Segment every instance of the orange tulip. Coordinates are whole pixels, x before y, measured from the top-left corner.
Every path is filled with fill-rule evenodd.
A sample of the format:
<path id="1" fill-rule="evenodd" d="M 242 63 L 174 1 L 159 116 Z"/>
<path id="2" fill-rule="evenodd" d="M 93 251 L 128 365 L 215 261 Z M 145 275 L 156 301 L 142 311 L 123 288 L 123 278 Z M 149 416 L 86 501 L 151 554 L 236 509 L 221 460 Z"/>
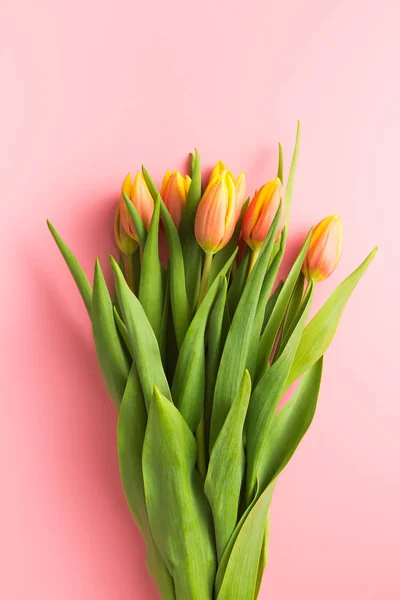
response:
<path id="1" fill-rule="evenodd" d="M 220 174 L 215 175 L 210 181 L 199 204 L 196 216 L 195 225 L 195 233 L 197 241 L 204 251 L 209 254 L 213 254 L 217 252 L 227 244 L 233 234 L 237 220 L 236 213 L 236 195 L 235 186 L 232 178 L 226 170 Z"/>
<path id="2" fill-rule="evenodd" d="M 236 195 L 236 215 L 238 220 L 240 215 L 242 207 L 245 201 L 246 188 L 245 177 L 244 173 L 240 174 L 236 180 L 231 171 L 226 168 L 225 164 L 220 160 L 215 166 L 212 171 L 209 180 L 210 182 L 216 175 L 220 175 L 225 172 L 226 172 L 233 182 L 235 187 Z"/>
<path id="3" fill-rule="evenodd" d="M 177 228 L 180 227 L 179 226 L 191 181 L 189 176 L 184 177 L 177 171 L 171 172 L 167 171 L 162 183 L 161 190 L 161 196 Z"/>
<path id="4" fill-rule="evenodd" d="M 243 218 L 242 233 L 244 239 L 253 251 L 259 252 L 268 233 L 272 223 L 279 208 L 281 198 L 283 194 L 283 187 L 279 177 L 265 184 L 256 193 L 249 205 Z M 276 239 L 278 239 L 284 226 L 285 220 L 284 204 L 282 210 L 281 220 L 279 225 Z"/>
<path id="5" fill-rule="evenodd" d="M 339 216 L 333 215 L 322 220 L 314 229 L 312 234 L 303 266 L 303 271 L 306 278 L 310 281 L 318 282 L 323 280 L 330 276 L 334 270 L 340 258 L 342 242 L 342 224 Z"/>
<path id="6" fill-rule="evenodd" d="M 125 193 L 135 206 L 140 215 L 147 230 L 149 229 L 153 213 L 154 207 L 153 199 L 148 189 L 144 178 L 142 172 L 137 172 L 132 184 L 130 172 L 123 182 L 122 191 Z M 121 194 L 120 205 L 120 217 L 122 227 L 128 235 L 138 241 L 137 233 L 124 200 L 123 194 Z"/>
<path id="7" fill-rule="evenodd" d="M 116 243 L 119 249 L 124 255 L 129 256 L 134 254 L 138 247 L 138 242 L 130 235 L 128 235 L 122 226 L 120 216 L 120 203 L 118 203 L 116 209 L 115 217 L 114 222 L 114 232 Z"/>

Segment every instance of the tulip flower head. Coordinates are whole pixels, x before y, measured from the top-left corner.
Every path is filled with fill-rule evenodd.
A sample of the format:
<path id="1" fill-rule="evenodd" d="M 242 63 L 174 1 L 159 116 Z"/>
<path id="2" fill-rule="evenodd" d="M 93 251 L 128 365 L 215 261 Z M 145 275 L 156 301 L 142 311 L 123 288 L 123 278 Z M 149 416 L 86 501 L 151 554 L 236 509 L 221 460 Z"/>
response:
<path id="1" fill-rule="evenodd" d="M 162 183 L 161 190 L 161 196 L 177 228 L 179 227 L 180 222 L 191 182 L 190 176 L 183 177 L 178 171 L 171 172 L 167 171 Z"/>
<path id="2" fill-rule="evenodd" d="M 243 218 L 242 233 L 244 239 L 253 251 L 259 252 L 268 233 L 279 207 L 281 198 L 283 195 L 283 187 L 279 177 L 265 184 L 256 193 L 249 205 Z M 283 204 L 281 219 L 277 233 L 277 240 L 279 237 L 285 224 L 285 208 Z"/>
<path id="3" fill-rule="evenodd" d="M 312 234 L 303 266 L 303 273 L 308 280 L 316 282 L 324 280 L 332 274 L 340 258 L 342 242 L 342 224 L 339 216 L 333 215 L 322 220 L 314 229 Z"/>
<path id="4" fill-rule="evenodd" d="M 137 172 L 132 183 L 130 172 L 123 182 L 122 190 L 135 206 L 140 215 L 147 230 L 149 229 L 153 213 L 154 207 L 153 199 L 148 189 L 142 172 Z M 137 233 L 124 200 L 123 194 L 121 194 L 120 205 L 120 217 L 122 227 L 128 235 L 138 241 Z"/>
<path id="5" fill-rule="evenodd" d="M 204 251 L 209 254 L 213 254 L 217 252 L 225 246 L 231 238 L 234 231 L 237 220 L 236 213 L 236 194 L 235 185 L 233 179 L 226 170 L 220 174 L 215 175 L 210 181 L 199 204 L 196 215 L 195 226 L 195 234 L 197 241 Z"/>
<path id="6" fill-rule="evenodd" d="M 116 209 L 115 217 L 114 222 L 114 232 L 116 243 L 121 253 L 127 256 L 130 256 L 134 254 L 138 247 L 138 242 L 130 235 L 128 235 L 122 226 L 120 216 L 120 203 L 118 203 Z"/>
<path id="7" fill-rule="evenodd" d="M 245 201 L 246 188 L 245 177 L 244 172 L 240 174 L 236 180 L 231 171 L 226 168 L 225 164 L 220 160 L 215 166 L 212 171 L 209 180 L 210 182 L 216 175 L 220 175 L 225 172 L 231 179 L 235 187 L 236 195 L 236 215 L 237 219 L 239 218 L 243 205 Z"/>

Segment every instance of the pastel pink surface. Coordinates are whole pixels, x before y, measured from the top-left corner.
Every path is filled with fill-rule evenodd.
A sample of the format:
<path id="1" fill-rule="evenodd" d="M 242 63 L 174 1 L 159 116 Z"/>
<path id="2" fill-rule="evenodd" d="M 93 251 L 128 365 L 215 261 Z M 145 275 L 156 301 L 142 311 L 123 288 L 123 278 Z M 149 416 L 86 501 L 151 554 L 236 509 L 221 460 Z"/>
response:
<path id="1" fill-rule="evenodd" d="M 0 470 L 1 474 L 0 517 L 0 597 L 6 600 L 140 600 L 158 598 L 145 567 L 143 544 L 129 515 L 119 480 L 116 450 L 116 415 L 100 376 L 86 312 L 44 223 L 49 217 L 91 274 L 96 255 L 107 266 L 107 253 L 115 250 L 112 238 L 113 211 L 123 177 L 144 163 L 160 182 L 166 169 L 184 168 L 188 151 L 199 147 L 206 168 L 222 158 L 236 174 L 244 170 L 252 191 L 276 174 L 276 143 L 282 141 L 289 162 L 297 118 L 302 120 L 303 138 L 292 210 L 290 250 L 293 256 L 309 226 L 330 213 L 341 214 L 344 230 L 343 256 L 333 277 L 317 287 L 315 309 L 377 243 L 379 254 L 348 305 L 335 340 L 326 357 L 324 379 L 315 423 L 280 480 L 272 506 L 270 561 L 260 597 L 271 600 L 393 599 L 400 597 L 398 570 L 400 525 L 398 349 L 399 200 L 397 187 L 400 95 L 398 81 L 400 8 L 395 0 L 236 2 L 206 0 L 198 4 L 175 0 L 157 3 L 120 0 L 99 2 L 17 0 L 3 5 L 1 24 L 1 237 L 2 257 Z"/>

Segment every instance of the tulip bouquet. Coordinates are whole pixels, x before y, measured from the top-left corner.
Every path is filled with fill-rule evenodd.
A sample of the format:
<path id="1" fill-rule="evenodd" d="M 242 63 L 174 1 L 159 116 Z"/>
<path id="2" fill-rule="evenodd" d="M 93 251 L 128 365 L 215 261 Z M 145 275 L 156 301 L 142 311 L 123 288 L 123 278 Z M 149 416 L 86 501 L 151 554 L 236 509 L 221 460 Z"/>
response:
<path id="1" fill-rule="evenodd" d="M 148 567 L 163 600 L 256 600 L 267 559 L 270 503 L 277 479 L 291 458 L 314 417 L 322 373 L 323 356 L 334 335 L 345 304 L 375 254 L 376 249 L 339 286 L 307 325 L 315 284 L 329 276 L 337 264 L 341 249 L 341 222 L 337 216 L 328 217 L 311 229 L 285 281 L 276 281 L 287 243 L 290 206 L 299 145 L 299 130 L 286 186 L 280 145 L 277 178 L 263 186 L 246 202 L 244 174 L 237 178 L 220 162 L 216 165 L 203 192 L 199 153 L 190 156 L 190 176 L 167 172 L 159 192 L 146 169 L 125 179 L 115 215 L 115 237 L 120 253 L 118 261 L 111 257 L 116 292 L 110 293 L 97 260 L 92 287 L 72 253 L 49 222 L 49 228 L 75 280 L 90 317 L 98 359 L 110 395 L 118 412 L 118 453 L 122 483 L 131 513 L 145 540 Z M 282 408 L 277 407 L 284 394 L 299 379 L 297 388 Z M 165 252 L 160 253 L 158 245 L 166 240 Z"/>

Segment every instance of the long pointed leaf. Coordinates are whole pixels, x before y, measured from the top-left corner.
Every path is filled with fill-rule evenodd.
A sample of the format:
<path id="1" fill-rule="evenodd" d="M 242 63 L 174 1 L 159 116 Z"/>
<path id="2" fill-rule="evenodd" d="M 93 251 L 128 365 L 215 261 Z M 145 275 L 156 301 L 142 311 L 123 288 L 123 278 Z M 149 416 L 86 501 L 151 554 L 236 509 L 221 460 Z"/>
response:
<path id="1" fill-rule="evenodd" d="M 326 302 L 313 318 L 304 330 L 295 359 L 294 360 L 287 384 L 288 388 L 302 373 L 306 371 L 324 354 L 333 338 L 336 331 L 342 314 L 346 304 L 357 284 L 365 272 L 377 252 L 377 248 L 375 248 L 357 269 L 339 285 Z"/>
<path id="2" fill-rule="evenodd" d="M 251 398 L 246 422 L 247 440 L 247 501 L 251 501 L 257 482 L 260 488 L 259 476 L 262 469 L 263 459 L 268 441 L 267 433 L 280 399 L 284 391 L 289 372 L 301 337 L 312 300 L 313 286 L 310 286 L 296 321 L 296 325 L 290 338 L 281 356 L 263 376 L 255 388 Z"/>
<path id="3" fill-rule="evenodd" d="M 121 478 L 127 502 L 131 511 L 132 515 L 146 542 L 146 560 L 149 571 L 156 582 L 162 597 L 168 600 L 175 600 L 173 580 L 154 542 L 147 513 L 144 488 L 142 465 L 142 452 L 147 419 L 146 409 L 136 365 L 132 364 L 131 369 L 121 405 L 118 422 L 118 454 Z"/>
<path id="4" fill-rule="evenodd" d="M 47 225 L 69 269 L 77 286 L 90 317 L 92 300 L 92 288 L 84 272 L 76 258 L 72 252 L 59 235 L 50 221 L 47 221 Z"/>
<path id="5" fill-rule="evenodd" d="M 184 419 L 174 405 L 155 389 L 154 395 L 150 408 L 143 450 L 143 469 L 146 503 L 153 536 L 164 560 L 174 580 L 176 600 L 212 600 L 215 571 L 215 557 L 212 535 L 212 517 L 195 467 L 196 457 L 196 444 L 195 439 Z"/>
<path id="6" fill-rule="evenodd" d="M 153 394 L 154 385 L 158 386 L 164 395 L 171 399 L 171 396 L 167 380 L 164 372 L 158 343 L 152 328 L 139 301 L 129 288 L 115 260 L 110 257 L 112 267 L 114 274 L 119 302 L 122 310 L 123 318 L 134 354 L 135 361 L 139 374 L 142 387 L 147 408 L 149 408 Z"/>
<path id="7" fill-rule="evenodd" d="M 193 432 L 199 424 L 204 408 L 205 366 L 205 343 L 204 339 L 208 318 L 220 286 L 236 255 L 236 250 L 227 262 L 210 288 L 197 311 L 184 339 L 179 355 L 172 387 L 172 395 L 175 404 Z"/>
<path id="8" fill-rule="evenodd" d="M 180 348 L 190 323 L 190 313 L 185 280 L 185 270 L 182 249 L 177 229 L 165 205 L 160 199 L 161 217 L 164 224 L 170 255 L 170 279 L 171 305 L 178 348 Z M 159 193 L 150 175 L 146 169 L 142 167 L 143 174 L 147 185 L 154 200 L 158 197 Z"/>
<path id="9" fill-rule="evenodd" d="M 107 286 L 103 276 L 99 262 L 96 261 L 91 312 L 92 327 L 96 350 L 99 362 L 106 384 L 109 393 L 118 411 L 123 396 L 130 369 L 130 364 L 121 343 L 115 322 L 114 317 L 113 307 Z"/>
<path id="10" fill-rule="evenodd" d="M 206 479 L 204 489 L 212 510 L 214 523 L 218 559 L 219 561 L 233 532 L 237 522 L 241 489 L 245 463 L 243 444 L 243 430 L 246 414 L 251 392 L 251 380 L 247 369 L 243 376 L 237 396 L 226 419 L 212 451 Z"/>
<path id="11" fill-rule="evenodd" d="M 271 315 L 265 328 L 259 343 L 256 376 L 256 380 L 259 380 L 268 367 L 271 355 L 279 329 L 283 319 L 294 288 L 296 284 L 301 269 L 311 236 L 312 231 L 311 229 L 297 257 L 278 297 Z"/>
<path id="12" fill-rule="evenodd" d="M 202 258 L 202 251 L 196 240 L 194 232 L 194 225 L 197 209 L 201 198 L 202 192 L 200 156 L 196 149 L 191 178 L 191 182 L 179 227 L 179 234 L 181 241 L 182 248 L 185 267 L 185 277 L 187 294 L 191 312 L 193 313 L 195 309 L 198 297 L 200 285 Z"/>
<path id="13" fill-rule="evenodd" d="M 237 394 L 242 376 L 245 368 L 252 334 L 252 329 L 261 288 L 268 266 L 281 213 L 281 206 L 280 206 L 256 263 L 251 273 L 244 290 L 233 318 L 224 348 L 219 369 L 215 388 L 210 437 L 212 447 L 221 429 L 233 401 Z"/>
<path id="14" fill-rule="evenodd" d="M 152 327 L 158 341 L 160 342 L 161 336 L 162 317 L 164 300 L 163 293 L 162 269 L 159 257 L 158 237 L 159 229 L 160 207 L 160 197 L 158 196 L 155 201 L 155 206 L 149 230 L 143 252 L 142 267 L 142 271 L 139 290 L 139 300 L 143 308 Z"/>

